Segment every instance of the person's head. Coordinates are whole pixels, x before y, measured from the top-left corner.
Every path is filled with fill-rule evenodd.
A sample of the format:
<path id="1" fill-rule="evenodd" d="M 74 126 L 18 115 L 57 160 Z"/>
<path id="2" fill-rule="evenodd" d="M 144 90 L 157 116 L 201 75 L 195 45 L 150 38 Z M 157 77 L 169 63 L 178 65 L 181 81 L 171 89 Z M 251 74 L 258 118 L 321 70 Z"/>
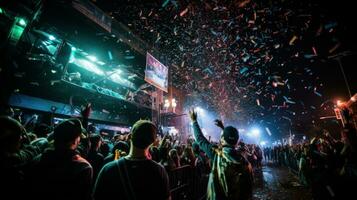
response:
<path id="1" fill-rule="evenodd" d="M 14 117 L 15 113 L 14 111 L 10 106 L 6 105 L 0 105 L 0 115 L 2 115 L 10 117 Z"/>
<path id="2" fill-rule="evenodd" d="M 131 130 L 131 140 L 132 146 L 136 147 L 136 148 L 145 150 L 146 149 L 155 141 L 157 133 L 157 127 L 151 122 L 147 120 L 138 120 L 133 126 Z"/>
<path id="3" fill-rule="evenodd" d="M 169 157 L 171 160 L 172 161 L 175 163 L 175 167 L 179 167 L 180 165 L 180 159 L 178 153 L 176 149 L 171 149 L 169 152 Z"/>
<path id="4" fill-rule="evenodd" d="M 27 134 L 29 141 L 31 142 L 37 139 L 38 138 L 36 134 L 30 132 L 30 133 Z"/>
<path id="5" fill-rule="evenodd" d="M 0 116 L 0 152 L 3 153 L 15 153 L 20 150 L 21 144 L 21 139 L 22 135 L 26 133 L 25 130 L 21 124 L 17 121 L 9 117 L 5 116 Z"/>
<path id="6" fill-rule="evenodd" d="M 95 124 L 89 124 L 88 127 L 88 132 L 92 134 L 96 134 L 98 131 L 97 126 L 96 128 Z"/>
<path id="7" fill-rule="evenodd" d="M 126 155 L 127 154 L 129 153 L 129 146 L 126 142 L 122 141 L 118 141 L 120 142 L 117 142 L 114 146 L 112 150 L 113 155 L 114 154 L 116 150 L 120 150 L 119 151 L 124 153 L 124 151 Z"/>
<path id="8" fill-rule="evenodd" d="M 178 153 L 176 149 L 171 149 L 169 152 L 169 157 L 174 160 L 177 160 L 179 156 L 178 157 Z"/>
<path id="9" fill-rule="evenodd" d="M 101 154 L 105 157 L 110 153 L 111 149 L 110 145 L 109 145 L 107 140 L 103 140 L 102 144 L 101 145 L 99 150 Z"/>
<path id="10" fill-rule="evenodd" d="M 102 137 L 100 135 L 96 134 L 91 134 L 89 137 L 91 145 L 91 149 L 97 151 L 98 151 L 98 150 L 100 147 L 102 143 Z"/>
<path id="11" fill-rule="evenodd" d="M 176 145 L 175 144 L 174 149 L 176 149 L 178 155 L 181 156 L 183 153 L 183 147 L 180 145 Z"/>
<path id="12" fill-rule="evenodd" d="M 222 145 L 226 145 L 235 146 L 237 143 L 239 139 L 239 135 L 238 131 L 235 127 L 229 126 L 226 126 L 222 132 L 221 137 L 221 141 Z"/>
<path id="13" fill-rule="evenodd" d="M 194 153 L 192 147 L 191 146 L 187 146 L 184 148 L 183 155 L 186 157 L 194 157 Z"/>
<path id="14" fill-rule="evenodd" d="M 79 119 L 72 118 L 63 121 L 56 126 L 53 133 L 54 143 L 55 148 L 68 149 L 72 149 L 72 150 L 76 149 L 79 144 L 80 140 L 81 137 L 85 137 L 83 134 L 85 131 Z"/>
<path id="15" fill-rule="evenodd" d="M 37 138 L 46 138 L 49 133 L 51 132 L 50 129 L 51 129 L 47 124 L 41 123 L 42 124 L 37 124 L 34 129 L 33 131 L 35 135 L 36 133 Z"/>

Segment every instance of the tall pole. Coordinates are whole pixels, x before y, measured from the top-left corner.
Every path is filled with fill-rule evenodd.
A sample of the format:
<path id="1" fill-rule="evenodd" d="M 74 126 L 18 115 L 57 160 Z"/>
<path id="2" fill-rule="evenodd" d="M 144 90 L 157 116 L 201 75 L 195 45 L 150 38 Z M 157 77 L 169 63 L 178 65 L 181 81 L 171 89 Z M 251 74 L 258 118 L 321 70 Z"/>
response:
<path id="1" fill-rule="evenodd" d="M 342 73 L 346 86 L 349 94 L 350 99 L 352 96 L 348 82 L 346 77 L 342 64 L 340 56 L 339 58 L 338 56 L 337 60 L 339 64 L 340 69 Z"/>
<path id="2" fill-rule="evenodd" d="M 344 57 L 354 55 L 357 53 L 355 52 L 345 51 L 340 53 L 339 53 L 335 55 L 329 56 L 328 55 L 328 59 L 333 59 L 337 61 L 345 82 L 345 84 L 347 88 L 349 95 L 350 99 L 352 97 L 350 89 L 347 78 L 345 74 L 343 66 L 341 60 Z"/>

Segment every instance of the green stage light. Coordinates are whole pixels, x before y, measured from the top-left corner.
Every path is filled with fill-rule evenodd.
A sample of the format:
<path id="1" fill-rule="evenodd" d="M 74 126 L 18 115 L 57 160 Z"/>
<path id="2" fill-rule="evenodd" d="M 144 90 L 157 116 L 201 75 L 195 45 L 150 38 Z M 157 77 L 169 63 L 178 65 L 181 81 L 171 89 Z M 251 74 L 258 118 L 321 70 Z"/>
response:
<path id="1" fill-rule="evenodd" d="M 57 40 L 56 39 L 52 34 L 51 36 L 50 34 L 49 39 L 53 41 L 53 40 Z"/>
<path id="2" fill-rule="evenodd" d="M 96 63 L 100 65 L 105 65 L 105 63 L 101 61 L 97 61 Z"/>
<path id="3" fill-rule="evenodd" d="M 26 25 L 26 21 L 24 19 L 17 17 L 15 18 L 15 22 L 11 28 L 9 35 L 10 43 L 14 45 L 19 41 L 25 29 Z"/>
<path id="4" fill-rule="evenodd" d="M 20 18 L 19 19 L 18 23 L 19 21 L 19 25 L 23 26 L 24 28 L 27 24 L 26 21 L 24 19 Z"/>
<path id="5" fill-rule="evenodd" d="M 97 59 L 95 56 L 88 55 L 87 58 L 90 60 L 94 62 L 98 60 Z"/>
<path id="6" fill-rule="evenodd" d="M 73 63 L 78 66 L 83 68 L 94 73 L 98 75 L 104 76 L 105 75 L 104 71 L 101 70 L 98 66 L 91 62 L 85 59 L 80 59 L 74 58 Z"/>
<path id="7" fill-rule="evenodd" d="M 3 14 L 4 12 L 2 8 L 0 8 L 0 14 Z"/>
<path id="8" fill-rule="evenodd" d="M 75 46 L 74 48 L 72 45 L 71 49 L 72 51 L 76 51 L 77 50 Z"/>
<path id="9" fill-rule="evenodd" d="M 122 84 L 122 80 L 119 74 L 114 74 L 112 75 L 111 75 L 110 79 L 115 82 L 120 84 L 121 82 Z"/>

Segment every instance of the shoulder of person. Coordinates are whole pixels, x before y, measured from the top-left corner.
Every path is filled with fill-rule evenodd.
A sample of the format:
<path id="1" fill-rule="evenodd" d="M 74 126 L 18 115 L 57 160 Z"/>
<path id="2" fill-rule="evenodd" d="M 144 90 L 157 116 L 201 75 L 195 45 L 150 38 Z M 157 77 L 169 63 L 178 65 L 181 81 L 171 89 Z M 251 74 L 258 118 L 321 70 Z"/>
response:
<path id="1" fill-rule="evenodd" d="M 88 161 L 84 158 L 82 157 L 78 154 L 77 154 L 73 156 L 73 161 L 84 167 L 88 167 L 92 168 L 92 167 Z"/>

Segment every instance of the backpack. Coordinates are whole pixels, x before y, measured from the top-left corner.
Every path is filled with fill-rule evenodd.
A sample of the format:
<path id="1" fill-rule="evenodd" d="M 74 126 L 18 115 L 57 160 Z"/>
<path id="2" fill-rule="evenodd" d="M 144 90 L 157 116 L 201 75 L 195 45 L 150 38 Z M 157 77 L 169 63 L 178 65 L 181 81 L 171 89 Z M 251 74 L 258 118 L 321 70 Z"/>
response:
<path id="1" fill-rule="evenodd" d="M 208 192 L 208 199 L 230 200 L 251 199 L 252 195 L 252 185 L 253 179 L 252 172 L 252 168 L 249 162 L 241 155 L 237 152 L 232 153 L 232 149 L 222 148 L 224 149 L 216 149 L 216 154 L 213 163 L 210 180 Z"/>

